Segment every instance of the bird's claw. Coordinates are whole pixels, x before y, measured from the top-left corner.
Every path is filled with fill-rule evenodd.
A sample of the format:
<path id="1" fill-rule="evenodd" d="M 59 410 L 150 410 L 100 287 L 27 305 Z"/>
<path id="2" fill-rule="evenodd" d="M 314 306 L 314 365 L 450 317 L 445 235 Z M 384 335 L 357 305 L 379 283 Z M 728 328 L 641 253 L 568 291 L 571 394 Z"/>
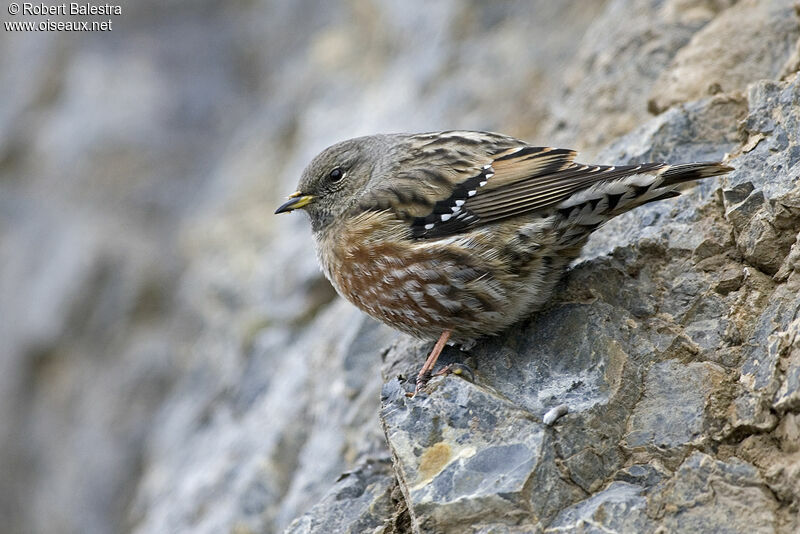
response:
<path id="1" fill-rule="evenodd" d="M 429 370 L 417 376 L 415 388 L 413 392 L 407 392 L 406 397 L 412 398 L 416 396 L 427 384 L 433 376 Z"/>
<path id="2" fill-rule="evenodd" d="M 452 363 L 447 365 L 433 375 L 436 376 L 441 376 L 451 374 L 464 378 L 470 382 L 474 382 L 474 374 L 470 367 L 464 364 L 458 363 Z"/>
<path id="3" fill-rule="evenodd" d="M 406 397 L 413 398 L 425 387 L 432 377 L 437 376 L 445 376 L 451 374 L 458 376 L 474 383 L 474 374 L 469 366 L 459 363 L 453 363 L 445 366 L 434 374 L 429 371 L 418 376 L 414 391 L 406 393 Z"/>

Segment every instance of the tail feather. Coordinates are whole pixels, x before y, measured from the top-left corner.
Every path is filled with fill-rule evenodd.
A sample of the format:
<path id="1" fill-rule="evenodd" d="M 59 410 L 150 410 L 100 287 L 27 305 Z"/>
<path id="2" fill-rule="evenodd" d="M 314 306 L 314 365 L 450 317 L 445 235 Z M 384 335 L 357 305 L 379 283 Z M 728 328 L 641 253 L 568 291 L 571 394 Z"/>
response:
<path id="1" fill-rule="evenodd" d="M 635 207 L 641 206 L 646 204 L 680 196 L 680 192 L 672 190 L 670 190 L 659 195 L 648 199 L 642 202 L 638 203 Z"/>
<path id="2" fill-rule="evenodd" d="M 720 162 L 699 162 L 693 163 L 674 165 L 670 166 L 662 175 L 663 181 L 659 184 L 658 188 L 668 187 L 691 181 L 722 175 L 735 169 Z"/>
<path id="3" fill-rule="evenodd" d="M 558 226 L 560 232 L 559 241 L 562 246 L 576 246 L 584 242 L 590 233 L 609 220 L 628 211 L 649 203 L 679 196 L 678 186 L 683 183 L 725 174 L 734 169 L 719 162 L 700 162 L 669 166 L 666 170 L 633 174 L 619 179 L 596 183 L 561 203 L 557 212 L 561 217 Z"/>

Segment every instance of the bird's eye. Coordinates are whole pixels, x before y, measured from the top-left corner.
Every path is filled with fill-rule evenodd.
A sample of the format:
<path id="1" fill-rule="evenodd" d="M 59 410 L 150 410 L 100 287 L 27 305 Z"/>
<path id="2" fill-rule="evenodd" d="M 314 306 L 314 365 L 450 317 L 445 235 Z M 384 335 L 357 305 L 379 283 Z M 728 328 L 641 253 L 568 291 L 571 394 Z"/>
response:
<path id="1" fill-rule="evenodd" d="M 341 180 L 344 176 L 344 172 L 340 169 L 342 168 L 337 167 L 332 170 L 329 174 L 329 179 L 333 182 L 337 182 Z"/>

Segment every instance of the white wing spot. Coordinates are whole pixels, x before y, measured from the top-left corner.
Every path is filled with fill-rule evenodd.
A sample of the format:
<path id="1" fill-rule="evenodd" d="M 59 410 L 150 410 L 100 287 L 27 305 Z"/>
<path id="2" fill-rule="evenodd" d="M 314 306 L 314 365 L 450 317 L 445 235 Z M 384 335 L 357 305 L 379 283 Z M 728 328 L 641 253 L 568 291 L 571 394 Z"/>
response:
<path id="1" fill-rule="evenodd" d="M 476 190 L 472 190 L 468 192 L 468 196 L 471 197 L 475 195 L 476 194 Z"/>
<path id="2" fill-rule="evenodd" d="M 464 200 L 455 200 L 455 203 L 457 207 L 461 207 L 465 202 Z"/>
<path id="3" fill-rule="evenodd" d="M 434 224 L 433 223 L 429 223 L 425 225 L 425 229 L 428 230 L 432 229 L 434 226 Z"/>
<path id="4" fill-rule="evenodd" d="M 452 214 L 442 214 L 441 216 L 441 220 L 443 221 L 447 221 L 448 220 L 452 217 Z"/>
<path id="5" fill-rule="evenodd" d="M 487 181 L 486 180 L 479 182 L 479 186 L 482 187 L 485 185 L 486 185 Z"/>
<path id="6" fill-rule="evenodd" d="M 451 209 L 454 214 L 458 213 L 460 211 L 460 207 L 459 206 L 455 206 L 451 208 Z"/>

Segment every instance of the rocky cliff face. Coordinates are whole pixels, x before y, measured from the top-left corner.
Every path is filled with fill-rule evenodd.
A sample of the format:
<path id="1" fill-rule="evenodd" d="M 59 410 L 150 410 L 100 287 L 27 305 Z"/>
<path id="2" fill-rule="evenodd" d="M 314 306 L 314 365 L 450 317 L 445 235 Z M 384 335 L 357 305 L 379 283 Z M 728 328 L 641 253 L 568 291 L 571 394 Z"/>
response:
<path id="1" fill-rule="evenodd" d="M 797 532 L 800 528 L 800 9 L 790 0 L 610 0 L 606 2 L 402 2 L 359 0 L 347 3 L 138 3 L 130 7 L 112 35 L 4 34 L 3 86 L 7 94 L 0 108 L 0 316 L 0 422 L 0 513 L 9 532 L 510 532 Z M 488 129 L 584 151 L 581 158 L 609 164 L 658 159 L 673 162 L 726 159 L 737 171 L 619 218 L 598 231 L 548 307 L 498 337 L 482 340 L 466 354 L 448 347 L 442 359 L 467 363 L 475 376 L 435 378 L 427 395 L 408 400 L 402 391 L 430 348 L 366 318 L 337 298 L 316 267 L 306 220 L 271 215 L 313 153 L 339 139 L 382 131 L 421 131 L 446 128 Z M 545 412 L 564 403 L 570 411 L 550 427 L 542 423 Z"/>

